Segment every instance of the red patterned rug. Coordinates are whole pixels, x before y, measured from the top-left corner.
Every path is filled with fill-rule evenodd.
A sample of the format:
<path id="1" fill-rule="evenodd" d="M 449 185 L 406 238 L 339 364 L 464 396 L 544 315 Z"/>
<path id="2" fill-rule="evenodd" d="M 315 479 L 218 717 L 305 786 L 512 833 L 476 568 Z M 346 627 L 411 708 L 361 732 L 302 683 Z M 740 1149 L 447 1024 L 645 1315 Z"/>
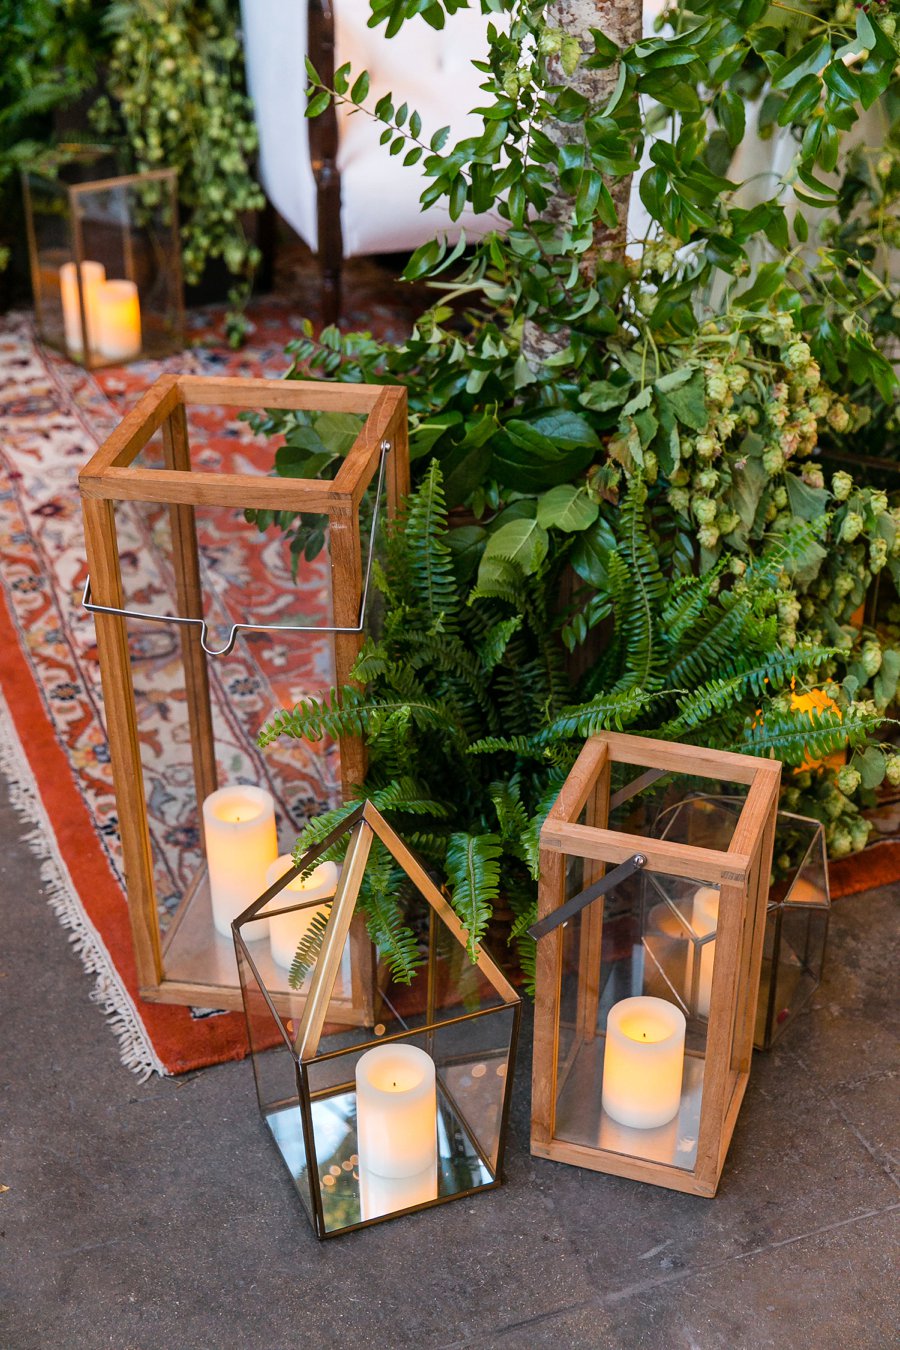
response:
<path id="1" fill-rule="evenodd" d="M 44 889 L 96 981 L 94 992 L 120 1041 L 123 1061 L 140 1074 L 181 1072 L 245 1054 L 243 1015 L 146 1003 L 138 997 L 102 708 L 93 619 L 80 606 L 86 571 L 77 481 L 78 471 L 141 393 L 164 371 L 277 377 L 287 368 L 284 346 L 300 327 L 286 305 L 268 301 L 254 308 L 251 340 L 240 353 L 231 353 L 220 339 L 221 313 L 194 314 L 191 348 L 178 357 L 89 374 L 36 344 L 30 316 L 10 314 L 0 321 L 0 758 L 18 807 L 31 826 L 30 843 L 42 860 Z M 334 682 L 330 645 L 325 639 L 279 641 L 248 633 L 227 657 L 209 662 L 220 780 L 264 783 L 277 799 L 280 845 L 288 849 L 307 816 L 336 801 L 338 774 L 335 752 L 293 744 L 262 755 L 255 747 L 256 731 L 275 709 Z M 161 927 L 165 926 L 200 860 L 177 632 L 171 625 L 144 624 L 130 633 Z M 325 562 L 301 563 L 295 582 L 281 537 L 262 537 L 235 512 L 198 512 L 203 578 L 212 626 L 248 617 L 258 622 L 327 622 L 328 580 Z M 116 511 L 126 603 L 151 612 L 174 612 L 165 508 L 127 505 Z M 194 461 L 206 469 L 270 472 L 272 451 L 248 426 L 210 408 L 189 414 Z M 349 316 L 358 325 L 375 321 L 382 334 L 396 326 L 389 311 Z"/>

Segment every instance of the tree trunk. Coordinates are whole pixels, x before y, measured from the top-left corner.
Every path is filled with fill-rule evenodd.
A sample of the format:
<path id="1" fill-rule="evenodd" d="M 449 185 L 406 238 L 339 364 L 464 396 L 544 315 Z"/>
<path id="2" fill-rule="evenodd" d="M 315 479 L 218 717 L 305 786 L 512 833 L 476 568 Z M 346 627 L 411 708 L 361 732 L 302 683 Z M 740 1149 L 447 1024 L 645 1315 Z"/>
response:
<path id="1" fill-rule="evenodd" d="M 639 40 L 642 33 L 643 0 L 555 0 L 546 9 L 548 27 L 561 29 L 565 36 L 577 39 L 586 54 L 593 49 L 590 28 L 598 28 L 620 47 L 626 47 Z M 613 257 L 624 251 L 631 181 L 630 177 L 608 184 L 620 224 L 614 231 L 596 220 L 593 245 L 581 256 L 580 271 L 586 279 L 592 278 L 598 261 Z M 571 77 L 565 75 L 559 55 L 548 58 L 548 73 L 552 84 L 569 85 L 598 108 L 610 99 L 619 73 L 616 66 L 601 70 L 586 69 L 583 60 Z M 522 353 L 532 370 L 537 370 L 548 357 L 563 349 L 568 344 L 568 331 L 564 329 L 551 334 L 544 331 L 535 320 L 527 320 L 523 332 Z M 573 204 L 572 199 L 556 190 L 543 217 L 561 231 L 569 220 Z M 543 127 L 549 138 L 560 146 L 572 140 L 578 129 L 572 125 L 551 120 Z"/>

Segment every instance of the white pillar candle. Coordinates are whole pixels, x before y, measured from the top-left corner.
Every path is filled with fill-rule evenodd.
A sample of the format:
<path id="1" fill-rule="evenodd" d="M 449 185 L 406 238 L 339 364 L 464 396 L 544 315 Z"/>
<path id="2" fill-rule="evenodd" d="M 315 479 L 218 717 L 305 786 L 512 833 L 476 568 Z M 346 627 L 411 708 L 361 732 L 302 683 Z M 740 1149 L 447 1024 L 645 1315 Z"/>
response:
<path id="1" fill-rule="evenodd" d="M 83 262 L 80 271 L 88 342 L 84 341 L 79 297 L 77 264 L 73 261 L 62 265 L 59 272 L 59 281 L 66 348 L 73 353 L 81 353 L 97 344 L 97 297 L 99 290 L 105 283 L 105 269 L 102 263 L 88 260 Z"/>
<path id="2" fill-rule="evenodd" d="M 719 912 L 720 892 L 717 887 L 702 887 L 695 892 L 692 906 L 691 925 L 698 938 L 705 938 L 716 931 Z M 699 951 L 699 975 L 697 984 L 696 1011 L 699 1016 L 707 1019 L 709 1015 L 715 952 L 715 938 L 701 944 Z"/>
<path id="3" fill-rule="evenodd" d="M 437 1165 L 437 1109 L 435 1063 L 429 1055 L 417 1047 L 400 1043 L 389 1043 L 369 1050 L 360 1057 L 356 1067 L 356 1099 L 358 1152 L 361 1169 L 380 1177 L 392 1179 L 416 1177 Z"/>
<path id="4" fill-rule="evenodd" d="M 128 360 L 140 355 L 142 343 L 140 310 L 137 287 L 134 282 L 127 280 L 111 280 L 103 283 L 98 289 L 96 295 L 96 347 L 100 356 L 109 360 Z"/>
<path id="5" fill-rule="evenodd" d="M 648 1129 L 667 1124 L 680 1109 L 686 1023 L 683 1013 L 673 1003 L 651 996 L 638 996 L 623 999 L 611 1008 L 608 1015 L 603 1068 L 602 1107 L 615 1122 L 633 1128 Z"/>
<path id="6" fill-rule="evenodd" d="M 278 855 L 273 797 L 265 790 L 256 786 L 234 785 L 219 789 L 208 796 L 203 803 L 203 816 L 213 918 L 216 930 L 224 936 L 231 937 L 231 922 L 266 890 L 267 871 Z M 268 931 L 268 921 L 260 920 L 254 927 L 253 939 L 265 937 Z"/>
<path id="7" fill-rule="evenodd" d="M 314 916 L 327 914 L 327 906 L 311 906 L 290 913 L 271 916 L 268 921 L 271 952 L 274 962 L 289 971 L 299 946 L 309 928 Z M 311 875 L 303 879 L 296 877 L 285 886 L 267 908 L 279 909 L 291 904 L 305 904 L 310 901 L 329 898 L 335 893 L 339 873 L 336 863 L 328 861 L 318 866 Z M 268 867 L 265 886 L 272 887 L 293 865 L 291 854 L 284 854 Z"/>

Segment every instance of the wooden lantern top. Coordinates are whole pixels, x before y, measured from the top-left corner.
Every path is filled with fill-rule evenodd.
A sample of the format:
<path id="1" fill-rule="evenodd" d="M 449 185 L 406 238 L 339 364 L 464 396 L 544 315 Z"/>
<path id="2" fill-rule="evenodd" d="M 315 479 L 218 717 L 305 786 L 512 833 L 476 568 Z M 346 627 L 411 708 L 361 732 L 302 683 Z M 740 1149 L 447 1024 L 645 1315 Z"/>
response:
<path id="1" fill-rule="evenodd" d="M 163 375 L 151 387 L 79 472 L 81 497 L 113 501 L 136 500 L 144 502 L 312 512 L 337 520 L 353 516 L 377 467 L 384 439 L 390 439 L 392 428 L 406 419 L 406 391 L 401 387 L 300 380 L 232 378 L 213 376 Z M 254 474 L 219 473 L 179 468 L 146 468 L 133 464 L 138 454 L 173 415 L 190 406 L 218 406 L 246 410 L 262 408 L 302 411 L 357 413 L 367 418 L 333 481 L 270 477 Z"/>
<path id="2" fill-rule="evenodd" d="M 639 853 L 645 857 L 648 870 L 707 882 L 747 884 L 753 861 L 779 788 L 781 769 L 780 761 L 605 731 L 587 740 L 543 825 L 540 841 L 542 849 L 619 864 Z M 577 819 L 602 776 L 615 762 L 648 769 L 747 784 L 749 788 L 728 850 L 718 850 L 642 835 L 631 835 L 617 830 L 580 824 Z"/>

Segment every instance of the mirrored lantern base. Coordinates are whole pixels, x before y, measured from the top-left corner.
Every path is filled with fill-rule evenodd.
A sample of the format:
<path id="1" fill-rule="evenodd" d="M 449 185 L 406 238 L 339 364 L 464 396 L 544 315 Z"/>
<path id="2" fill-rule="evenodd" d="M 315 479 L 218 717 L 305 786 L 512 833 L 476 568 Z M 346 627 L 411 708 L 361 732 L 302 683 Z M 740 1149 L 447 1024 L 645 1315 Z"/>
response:
<path id="1" fill-rule="evenodd" d="M 680 1108 L 674 1118 L 665 1125 L 646 1129 L 631 1128 L 614 1121 L 601 1106 L 605 1037 L 598 1036 L 593 1040 L 580 1042 L 568 1066 L 560 1071 L 561 1086 L 557 1100 L 554 1134 L 556 1138 L 592 1149 L 598 1149 L 672 1167 L 692 1170 L 696 1162 L 704 1072 L 704 1059 L 688 1053 L 685 1058 Z"/>
<path id="2" fill-rule="evenodd" d="M 214 925 L 208 874 L 205 866 L 199 870 L 181 902 L 165 934 L 162 945 L 163 977 L 156 1001 L 184 1002 L 184 989 L 193 989 L 199 1006 L 241 1010 L 243 1006 L 233 937 L 221 935 Z M 288 968 L 274 961 L 267 932 L 255 938 L 250 930 L 245 933 L 249 952 L 278 1010 L 290 1015 L 293 1010 Z M 358 1025 L 363 1013 L 354 1001 L 349 947 L 337 975 L 329 1015 L 331 1023 Z M 170 1000 L 166 996 L 170 990 L 173 996 Z"/>
<path id="3" fill-rule="evenodd" d="M 362 1168 L 357 1151 L 356 1094 L 351 1086 L 310 1101 L 310 1115 L 320 1173 L 317 1188 L 322 1203 L 322 1236 L 327 1236 L 460 1197 L 495 1188 L 500 1182 L 498 1176 L 476 1147 L 453 1103 L 454 1074 L 471 1074 L 470 1064 L 445 1070 L 437 1092 L 437 1166 L 411 1177 L 383 1178 Z M 307 1203 L 309 1188 L 301 1106 L 298 1099 L 273 1105 L 264 1112 L 265 1121 L 302 1199 Z M 487 1072 L 505 1071 L 505 1059 L 484 1066 Z"/>

